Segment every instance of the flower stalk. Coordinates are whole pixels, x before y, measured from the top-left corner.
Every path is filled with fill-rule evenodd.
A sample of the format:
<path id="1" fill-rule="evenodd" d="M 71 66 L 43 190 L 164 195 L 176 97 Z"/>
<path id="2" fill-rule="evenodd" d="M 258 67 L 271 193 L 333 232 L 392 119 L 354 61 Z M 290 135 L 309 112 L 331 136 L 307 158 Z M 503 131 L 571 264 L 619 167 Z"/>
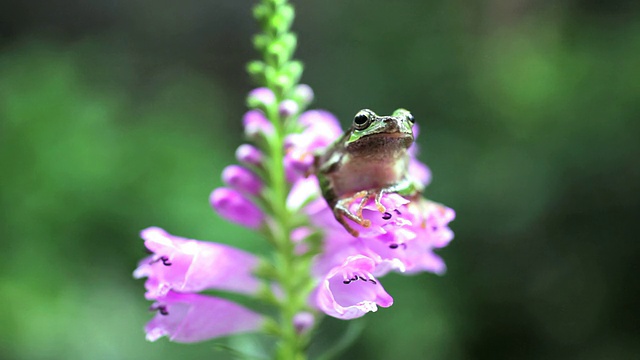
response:
<path id="1" fill-rule="evenodd" d="M 260 256 L 226 245 L 178 237 L 158 227 L 145 228 L 141 234 L 150 255 L 141 261 L 134 273 L 135 278 L 145 278 L 146 298 L 154 302 L 150 309 L 157 313 L 144 329 L 150 342 L 166 336 L 172 341 L 190 343 L 247 332 L 263 332 L 276 337 L 275 358 L 281 360 L 303 360 L 315 325 L 323 314 L 342 320 L 351 320 L 394 304 L 379 279 L 390 272 L 410 273 L 427 272 L 442 274 L 446 269 L 444 262 L 434 251 L 446 246 L 454 237 L 448 225 L 456 216 L 452 209 L 421 197 L 421 193 L 410 195 L 386 191 L 377 204 L 372 198 L 351 202 L 349 212 L 362 214 L 366 222 L 351 224 L 358 236 L 336 221 L 334 210 L 322 196 L 324 190 L 314 168 L 318 155 L 335 149 L 332 145 L 345 134 L 335 116 L 324 110 L 305 110 L 314 97 L 310 86 L 298 84 L 303 68 L 300 62 L 292 59 L 296 46 L 296 37 L 290 30 L 295 11 L 287 0 L 261 0 L 253 9 L 262 31 L 254 37 L 254 45 L 263 57 L 248 64 L 247 71 L 260 86 L 249 93 L 247 100 L 249 110 L 243 117 L 244 132 L 251 144 L 242 144 L 235 153 L 240 165 L 228 165 L 221 174 L 225 186 L 213 190 L 209 198 L 212 207 L 222 218 L 262 234 L 273 248 L 268 255 Z M 414 141 L 406 151 L 406 174 L 421 192 L 431 181 L 431 173 L 428 167 L 417 159 L 417 146 Z M 224 298 L 202 293 L 211 290 L 235 293 L 270 306 L 271 311 L 259 312 Z M 418 135 L 418 124 L 412 127 L 414 140 Z"/>
<path id="2" fill-rule="evenodd" d="M 284 141 L 289 129 L 285 121 L 298 115 L 295 110 L 300 110 L 304 104 L 296 104 L 291 95 L 302 74 L 302 63 L 292 60 L 296 45 L 296 37 L 290 30 L 294 15 L 294 8 L 285 0 L 262 0 L 254 9 L 254 16 L 260 25 L 262 32 L 254 36 L 254 45 L 263 56 L 263 60 L 253 61 L 248 66 L 248 71 L 258 84 L 270 90 L 276 101 L 266 103 L 250 96 L 248 106 L 262 110 L 274 129 L 273 133 L 267 136 L 269 165 L 266 173 L 269 184 L 268 201 L 273 211 L 269 235 L 271 242 L 275 247 L 273 266 L 275 270 L 275 280 L 282 292 L 278 302 L 277 334 L 279 338 L 276 350 L 276 359 L 305 359 L 304 350 L 306 343 L 304 333 L 300 332 L 296 325 L 296 315 L 306 310 L 306 300 L 313 284 L 310 274 L 310 262 L 307 257 L 298 257 L 295 252 L 295 247 L 290 235 L 292 228 L 291 219 L 292 215 L 287 207 L 287 198 L 289 191 L 284 164 Z"/>

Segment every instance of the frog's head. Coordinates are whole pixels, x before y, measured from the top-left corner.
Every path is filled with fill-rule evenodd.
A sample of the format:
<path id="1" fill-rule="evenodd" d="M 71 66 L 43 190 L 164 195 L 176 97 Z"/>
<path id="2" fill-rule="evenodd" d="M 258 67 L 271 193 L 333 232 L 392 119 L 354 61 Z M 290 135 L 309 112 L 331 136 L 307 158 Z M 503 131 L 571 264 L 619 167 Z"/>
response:
<path id="1" fill-rule="evenodd" d="M 360 150 L 366 147 L 375 146 L 391 146 L 400 149 L 407 149 L 414 141 L 412 128 L 415 120 L 412 114 L 407 109 L 398 109 L 390 116 L 379 116 L 369 109 L 363 109 L 355 115 L 351 129 L 351 132 L 346 144 L 348 148 L 355 150 Z"/>

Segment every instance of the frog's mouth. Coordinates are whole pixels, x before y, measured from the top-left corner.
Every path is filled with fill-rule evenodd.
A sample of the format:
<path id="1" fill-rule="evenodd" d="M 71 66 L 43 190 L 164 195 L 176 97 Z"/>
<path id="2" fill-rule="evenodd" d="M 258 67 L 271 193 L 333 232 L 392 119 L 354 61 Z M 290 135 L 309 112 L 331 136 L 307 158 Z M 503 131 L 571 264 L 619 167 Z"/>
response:
<path id="1" fill-rule="evenodd" d="M 387 152 L 403 151 L 409 147 L 410 147 L 414 139 L 412 133 L 406 133 L 396 131 L 398 132 L 382 133 L 372 134 L 361 138 L 357 141 L 348 144 L 347 149 L 355 155 L 371 156 L 373 154 L 378 153 L 377 156 L 385 156 L 391 154 Z"/>
<path id="2" fill-rule="evenodd" d="M 387 138 L 409 138 L 413 139 L 413 134 L 399 131 L 392 131 L 388 132 L 384 132 L 368 135 L 362 138 L 373 139 L 382 137 Z"/>

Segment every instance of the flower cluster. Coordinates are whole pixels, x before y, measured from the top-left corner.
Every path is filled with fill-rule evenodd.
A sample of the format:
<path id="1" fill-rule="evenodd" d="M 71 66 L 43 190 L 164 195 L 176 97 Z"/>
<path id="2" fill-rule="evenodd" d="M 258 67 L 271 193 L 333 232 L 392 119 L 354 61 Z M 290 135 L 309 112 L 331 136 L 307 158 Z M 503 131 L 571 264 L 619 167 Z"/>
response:
<path id="1" fill-rule="evenodd" d="M 195 342 L 242 332 L 263 330 L 278 339 L 275 356 L 279 359 L 302 359 L 317 318 L 323 314 L 342 319 L 353 319 L 394 303 L 378 279 L 391 271 L 408 274 L 426 271 L 439 274 L 445 271 L 444 262 L 433 251 L 446 246 L 454 236 L 447 224 L 456 216 L 450 208 L 419 197 L 432 178 L 430 170 L 416 158 L 417 148 L 415 144 L 408 150 L 409 158 L 408 172 L 418 190 L 418 195 L 405 196 L 395 193 L 384 193 L 377 204 L 372 200 L 354 201 L 350 212 L 362 215 L 364 227 L 351 222 L 351 233 L 337 222 L 324 199 L 315 173 L 317 155 L 339 138 L 343 133 L 338 121 L 330 112 L 306 109 L 314 97 L 310 86 L 299 85 L 303 64 L 292 59 L 297 40 L 290 28 L 294 18 L 294 7 L 285 0 L 261 0 L 252 11 L 262 31 L 254 37 L 254 45 L 263 57 L 248 64 L 247 71 L 261 87 L 250 92 L 247 101 L 250 110 L 243 117 L 244 132 L 250 143 L 242 145 L 236 151 L 237 165 L 229 165 L 222 173 L 224 187 L 213 190 L 209 198 L 212 208 L 224 219 L 256 231 L 269 242 L 273 251 L 261 257 L 226 245 L 182 238 L 155 227 L 144 230 L 141 235 L 151 255 L 141 261 L 134 273 L 135 278 L 145 278 L 146 298 L 154 302 L 151 308 L 156 314 L 146 327 L 147 339 L 154 341 L 163 336 L 178 342 Z M 224 293 L 242 295 L 247 301 L 244 305 L 225 299 Z M 258 301 L 264 311 L 258 312 L 247 307 Z M 419 134 L 415 125 L 414 138 Z"/>
<path id="2" fill-rule="evenodd" d="M 377 279 L 391 271 L 410 274 L 425 271 L 441 274 L 445 271 L 444 261 L 432 251 L 447 245 L 454 237 L 447 224 L 456 216 L 452 209 L 420 197 L 408 198 L 392 193 L 382 195 L 381 202 L 387 211 L 381 213 L 376 206 L 374 199 L 369 199 L 361 215 L 371 224 L 367 228 L 348 220 L 359 233 L 359 237 L 353 237 L 335 219 L 332 211 L 321 197 L 316 177 L 299 178 L 294 182 L 289 204 L 308 204 L 302 208 L 292 207 L 292 211 L 303 211 L 309 218 L 312 226 L 323 231 L 323 242 L 322 251 L 314 260 L 312 266 L 313 276 L 319 282 L 309 301 L 325 313 L 336 318 L 352 319 L 377 310 L 377 306 L 388 307 L 394 302 Z M 289 135 L 287 156 L 301 173 L 308 173 L 310 169 L 304 167 L 307 163 L 305 155 L 317 153 L 337 139 L 342 133 L 337 119 L 326 111 L 308 111 L 300 116 L 301 133 Z M 427 166 L 416 159 L 417 147 L 415 143 L 409 150 L 410 160 L 409 173 L 419 183 L 418 188 L 425 188 L 431 180 L 431 173 Z M 355 213 L 358 201 L 354 201 L 351 210 Z M 414 138 L 419 134 L 417 124 L 414 128 Z"/>
<path id="3" fill-rule="evenodd" d="M 145 242 L 145 246 L 153 254 L 139 262 L 139 266 L 134 272 L 134 277 L 138 278 L 147 277 L 145 298 L 155 301 L 151 308 L 158 313 L 145 327 L 148 340 L 153 341 L 163 336 L 168 336 L 172 341 L 183 342 L 195 342 L 229 334 L 254 330 L 264 323 L 263 316 L 225 299 L 198 294 L 198 292 L 209 289 L 217 289 L 253 295 L 259 290 L 259 281 L 250 273 L 259 260 L 253 255 L 225 245 L 182 238 L 174 236 L 159 228 L 153 227 L 142 231 L 141 236 Z"/>
<path id="4" fill-rule="evenodd" d="M 361 236 L 353 237 L 335 219 L 332 211 L 321 196 L 317 179 L 313 174 L 314 156 L 341 136 L 342 130 L 336 118 L 328 112 L 319 110 L 302 111 L 312 99 L 313 93 L 307 85 L 299 85 L 294 90 L 292 98 L 276 104 L 276 97 L 268 88 L 259 88 L 250 93 L 249 102 L 255 108 L 246 113 L 243 120 L 245 135 L 254 143 L 241 145 L 235 153 L 240 165 L 229 165 L 221 174 L 226 186 L 214 190 L 210 197 L 211 206 L 222 218 L 269 235 L 278 219 L 270 204 L 273 180 L 268 168 L 273 162 L 274 152 L 268 150 L 278 133 L 265 114 L 271 109 L 277 109 L 279 116 L 285 120 L 285 137 L 281 142 L 281 162 L 287 189 L 285 216 L 288 224 L 286 238 L 298 258 L 308 260 L 309 291 L 304 306 L 293 319 L 298 332 L 311 327 L 315 316 L 322 313 L 341 319 L 352 319 L 393 304 L 393 298 L 386 292 L 378 278 L 392 271 L 409 274 L 425 271 L 441 274 L 445 271 L 444 261 L 433 250 L 446 246 L 454 236 L 447 224 L 456 217 L 452 209 L 420 197 L 407 198 L 393 193 L 383 195 L 381 202 L 387 210 L 382 214 L 371 199 L 364 207 L 361 215 L 371 223 L 368 227 L 352 224 Z M 147 338 L 152 341 L 164 335 L 177 342 L 193 342 L 245 331 L 256 331 L 266 324 L 267 317 L 228 300 L 199 293 L 206 290 L 220 290 L 258 297 L 260 289 L 270 289 L 274 298 L 282 297 L 277 276 L 271 279 L 255 275 L 260 260 L 257 256 L 226 245 L 180 238 L 158 228 L 148 228 L 141 235 L 152 255 L 142 261 L 134 273 L 137 278 L 146 277 L 146 298 L 155 301 L 151 308 L 158 312 L 146 326 Z M 408 151 L 411 157 L 409 171 L 423 188 L 431 181 L 430 170 L 415 157 L 417 151 L 415 143 Z"/>

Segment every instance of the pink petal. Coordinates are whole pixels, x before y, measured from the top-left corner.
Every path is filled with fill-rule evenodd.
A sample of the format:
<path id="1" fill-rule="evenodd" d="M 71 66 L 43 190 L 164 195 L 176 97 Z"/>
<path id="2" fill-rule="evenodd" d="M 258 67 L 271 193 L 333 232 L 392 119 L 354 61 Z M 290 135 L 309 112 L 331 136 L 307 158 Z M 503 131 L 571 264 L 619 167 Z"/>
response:
<path id="1" fill-rule="evenodd" d="M 297 113 L 300 109 L 298 103 L 293 100 L 289 99 L 283 101 L 279 104 L 278 109 L 280 116 L 284 118 L 287 118 Z"/>
<path id="2" fill-rule="evenodd" d="M 259 149 L 254 146 L 247 144 L 243 144 L 238 147 L 235 154 L 237 160 L 245 164 L 256 166 L 262 165 L 263 155 Z"/>
<path id="3" fill-rule="evenodd" d="M 249 101 L 257 102 L 262 104 L 266 106 L 271 104 L 275 102 L 276 98 L 272 91 L 265 87 L 261 87 L 253 90 L 248 94 Z"/>
<path id="4" fill-rule="evenodd" d="M 244 114 L 243 123 L 244 129 L 246 136 L 250 138 L 254 138 L 259 135 L 264 135 L 268 136 L 273 134 L 274 130 L 273 126 L 262 112 L 258 110 L 251 110 Z"/>
<path id="5" fill-rule="evenodd" d="M 315 319 L 312 313 L 308 312 L 299 312 L 294 316 L 293 320 L 297 333 L 301 334 L 309 331 L 314 325 Z"/>
<path id="6" fill-rule="evenodd" d="M 225 188 L 217 188 L 210 194 L 210 203 L 214 209 L 219 215 L 228 220 L 233 222 L 250 228 L 257 229 L 261 227 L 264 221 L 264 214 L 261 209 L 244 196 L 239 192 L 233 189 Z"/>
<path id="7" fill-rule="evenodd" d="M 158 314 L 145 326 L 148 341 L 155 341 L 165 335 L 172 341 L 186 343 L 197 342 L 228 335 L 259 330 L 264 322 L 263 316 L 230 301 L 214 297 L 195 294 L 185 294 L 170 292 L 152 305 L 152 309 L 158 310 Z"/>
<path id="8" fill-rule="evenodd" d="M 319 184 L 315 176 L 311 176 L 307 178 L 302 178 L 298 180 L 293 184 L 286 201 L 287 208 L 292 211 L 297 211 L 311 200 L 319 196 L 320 196 Z"/>
<path id="9" fill-rule="evenodd" d="M 428 166 L 416 159 L 412 157 L 409 164 L 409 173 L 413 179 L 417 180 L 424 188 L 429 185 L 432 179 L 432 175 L 431 171 Z"/>
<path id="10" fill-rule="evenodd" d="M 406 215 L 411 222 L 410 226 L 395 229 L 386 234 L 378 236 L 366 242 L 367 249 L 376 254 L 373 258 L 380 262 L 394 262 L 402 264 L 402 266 L 386 267 L 379 266 L 374 274 L 380 276 L 391 270 L 396 270 L 410 274 L 425 271 L 441 274 L 447 270 L 443 260 L 433 252 L 434 249 L 446 246 L 453 237 L 453 232 L 449 229 L 448 224 L 455 216 L 453 210 L 444 206 L 425 199 L 419 199 L 406 206 L 407 211 Z"/>
<path id="11" fill-rule="evenodd" d="M 263 186 L 262 179 L 250 170 L 238 165 L 229 165 L 222 171 L 222 179 L 228 186 L 245 193 L 252 195 L 258 195 L 262 190 Z"/>
<path id="12" fill-rule="evenodd" d="M 134 278 L 148 277 L 145 286 L 147 290 L 146 297 L 150 299 L 155 299 L 163 296 L 171 290 L 183 292 L 196 292 L 208 289 L 218 289 L 250 294 L 255 293 L 261 283 L 251 274 L 258 261 L 254 255 L 226 245 L 187 239 L 171 235 L 162 229 L 155 227 L 142 230 L 141 236 L 145 241 L 145 246 L 155 254 L 144 259 L 134 273 Z"/>
<path id="13" fill-rule="evenodd" d="M 313 100 L 314 94 L 312 89 L 309 85 L 303 84 L 299 84 L 294 90 L 294 97 L 299 101 L 304 104 L 308 104 Z"/>
<path id="14" fill-rule="evenodd" d="M 369 312 L 377 312 L 377 306 L 388 307 L 393 304 L 393 300 L 378 281 L 372 275 L 376 265 L 374 260 L 361 255 L 350 256 L 341 266 L 336 267 L 329 272 L 320 284 L 316 292 L 316 304 L 322 311 L 331 316 L 342 319 L 351 319 L 360 317 Z"/>

